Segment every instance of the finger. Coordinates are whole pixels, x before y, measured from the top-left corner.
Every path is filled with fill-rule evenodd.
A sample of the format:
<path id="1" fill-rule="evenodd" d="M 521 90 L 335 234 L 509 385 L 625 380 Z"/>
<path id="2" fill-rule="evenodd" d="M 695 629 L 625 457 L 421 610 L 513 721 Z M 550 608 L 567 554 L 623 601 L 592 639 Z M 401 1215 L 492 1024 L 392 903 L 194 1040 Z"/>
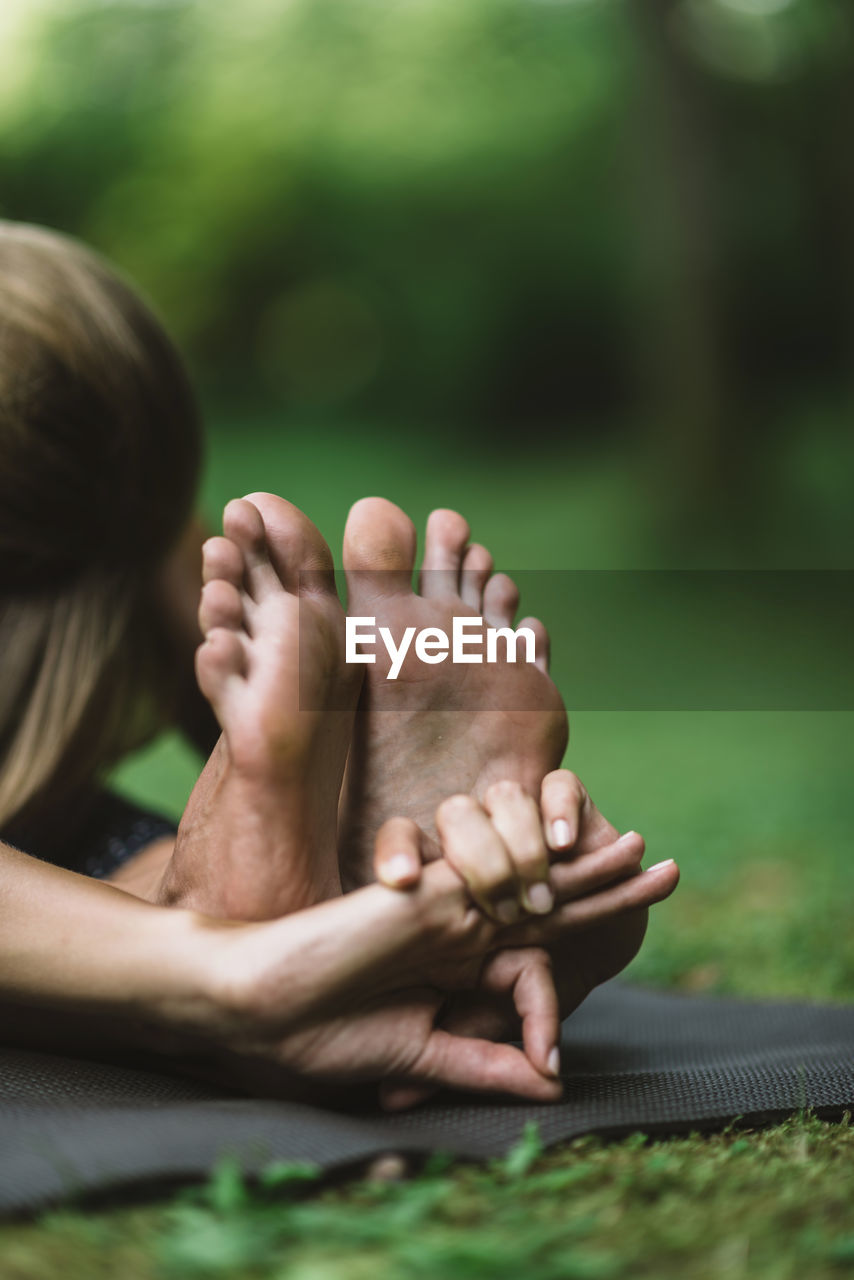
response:
<path id="1" fill-rule="evenodd" d="M 456 1036 L 441 1029 L 434 1029 L 410 1074 L 413 1081 L 479 1092 L 508 1093 L 538 1101 L 556 1101 L 562 1096 L 562 1086 L 560 1080 L 540 1074 L 521 1050 L 506 1044 L 497 1044 L 487 1040 Z"/>
<path id="2" fill-rule="evenodd" d="M 386 821 L 380 829 L 375 839 L 373 867 L 375 878 L 392 889 L 405 889 L 416 885 L 421 878 L 422 860 L 421 831 L 415 822 L 403 817 L 395 817 Z"/>
<path id="3" fill-rule="evenodd" d="M 577 852 L 584 852 L 615 840 L 619 833 L 603 817 L 594 804 L 580 779 L 570 770 L 560 769 L 547 774 L 541 786 L 540 805 L 549 847 L 555 852 L 564 854 L 573 849 Z"/>
<path id="4" fill-rule="evenodd" d="M 492 820 L 492 824 L 509 853 L 514 865 L 520 888 L 520 904 L 525 910 L 538 914 L 549 913 L 554 903 L 554 896 L 549 884 L 549 863 L 538 806 L 532 797 L 514 779 L 493 783 L 484 794 L 484 806 Z"/>
<path id="5" fill-rule="evenodd" d="M 469 525 L 462 515 L 452 510 L 436 509 L 429 515 L 426 528 L 424 557 L 419 582 L 420 593 L 425 597 L 441 597 L 458 594 L 462 560 L 470 534 Z"/>
<path id="6" fill-rule="evenodd" d="M 472 608 L 479 614 L 482 610 L 483 591 L 492 572 L 494 561 L 488 550 L 480 544 L 473 544 L 465 551 L 460 576 L 460 594 L 465 604 Z"/>
<path id="7" fill-rule="evenodd" d="M 504 1010 L 505 1000 L 501 1000 L 501 1012 L 493 1002 L 484 1001 L 482 985 L 472 991 L 455 993 L 454 999 L 441 1013 L 441 1027 L 452 1034 L 468 1037 L 480 1036 L 493 1042 L 519 1039 L 518 1018 Z M 380 1104 L 385 1110 L 402 1110 L 418 1105 L 437 1093 L 437 1086 L 415 1085 L 396 1079 L 381 1081 L 379 1092 Z M 546 955 L 551 970 L 550 958 L 538 948 L 517 951 L 521 955 Z M 497 963 L 497 954 L 490 962 Z"/>
<path id="8" fill-rule="evenodd" d="M 674 860 L 667 860 L 618 884 L 564 904 L 546 917 L 535 921 L 530 919 L 500 932 L 501 946 L 547 945 L 570 931 L 580 931 L 635 909 L 648 907 L 669 897 L 679 882 L 679 870 Z"/>
<path id="9" fill-rule="evenodd" d="M 489 960 L 483 971 L 481 985 L 486 989 L 502 994 L 511 992 L 516 1010 L 521 1020 L 523 1045 L 528 1058 L 542 1075 L 557 1077 L 560 1069 L 559 1043 L 560 1029 L 560 1009 L 549 954 L 540 948 L 502 950 Z"/>
<path id="10" fill-rule="evenodd" d="M 572 848 L 578 835 L 582 810 L 588 798 L 586 789 L 576 775 L 569 770 L 561 769 L 547 774 L 541 786 L 540 806 L 550 848 L 556 852 L 565 852 Z"/>
<path id="11" fill-rule="evenodd" d="M 436 825 L 441 841 L 444 857 L 464 881 L 473 899 L 486 914 L 504 924 L 518 920 L 521 914 L 518 903 L 519 887 L 513 863 L 505 845 L 484 811 L 473 797 L 466 795 L 451 796 L 440 805 L 436 814 Z"/>
<path id="12" fill-rule="evenodd" d="M 556 862 L 551 869 L 550 878 L 558 902 L 562 903 L 585 896 L 597 890 L 638 873 L 645 848 L 643 839 L 637 832 L 628 832 L 613 843 L 591 853 L 585 854 L 566 862 Z"/>
<path id="13" fill-rule="evenodd" d="M 541 1074 L 547 1077 L 557 1077 L 560 1069 L 560 1011 L 549 954 L 539 948 L 503 950 L 492 957 L 482 975 L 481 988 L 503 995 L 512 994 L 516 1011 L 521 1020 L 523 1042 L 526 1055 Z M 397 1081 L 383 1081 L 380 1087 L 380 1102 L 385 1110 L 402 1110 L 417 1105 L 436 1093 L 436 1087 Z M 472 1036 L 472 1025 L 470 1012 L 460 1010 L 456 1019 L 453 1014 L 444 1023 L 444 1030 Z M 497 1028 L 490 1043 L 503 1034 Z"/>

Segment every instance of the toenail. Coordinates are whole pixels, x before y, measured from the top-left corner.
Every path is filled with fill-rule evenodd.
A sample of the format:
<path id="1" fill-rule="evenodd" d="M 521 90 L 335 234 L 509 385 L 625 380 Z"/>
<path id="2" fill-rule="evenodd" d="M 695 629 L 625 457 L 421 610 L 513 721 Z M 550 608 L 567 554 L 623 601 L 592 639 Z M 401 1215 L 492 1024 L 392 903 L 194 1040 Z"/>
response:
<path id="1" fill-rule="evenodd" d="M 550 912 L 554 904 L 554 896 L 549 885 L 544 882 L 538 882 L 530 887 L 527 891 L 527 899 L 533 912 L 539 914 L 546 914 Z"/>
<path id="2" fill-rule="evenodd" d="M 507 899 L 500 902 L 495 909 L 495 913 L 497 917 L 502 923 L 509 924 L 515 923 L 519 918 L 519 907 L 516 901 L 512 899 Z"/>

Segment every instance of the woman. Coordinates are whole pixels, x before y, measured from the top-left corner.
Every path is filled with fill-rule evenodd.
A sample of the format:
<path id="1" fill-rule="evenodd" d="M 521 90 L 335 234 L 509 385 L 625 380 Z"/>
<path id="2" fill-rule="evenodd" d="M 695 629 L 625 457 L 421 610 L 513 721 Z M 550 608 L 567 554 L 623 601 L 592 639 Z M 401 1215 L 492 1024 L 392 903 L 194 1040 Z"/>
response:
<path id="1" fill-rule="evenodd" d="M 288 783 L 302 810 L 279 810 L 262 832 L 278 851 L 262 864 L 273 894 L 246 867 L 258 844 L 234 857 L 240 835 L 283 788 L 269 775 L 247 795 L 243 758 L 235 746 L 246 715 L 232 720 L 214 679 L 216 635 L 234 633 L 244 653 L 256 640 L 248 614 L 259 604 L 246 585 L 253 557 L 275 568 L 277 511 L 260 512 L 253 532 L 234 523 L 227 543 L 241 560 L 235 571 L 221 542 L 209 547 L 208 584 L 242 595 L 238 617 L 208 607 L 199 671 L 225 731 L 186 823 L 190 834 L 174 851 L 170 825 L 108 796 L 101 779 L 120 756 L 172 722 L 209 748 L 217 729 L 192 677 L 192 654 L 201 637 L 196 618 L 201 532 L 192 515 L 200 452 L 198 417 L 180 361 L 155 320 L 126 285 L 89 252 L 52 232 L 0 223 L 0 643 L 5 677 L 0 705 L 0 829 L 4 836 L 0 996 L 17 1015 L 4 1020 L 13 1038 L 68 1046 L 76 1039 L 148 1045 L 265 1088 L 294 1088 L 294 1081 L 371 1078 L 509 1088 L 537 1097 L 556 1096 L 557 1006 L 541 944 L 555 943 L 582 922 L 611 921 L 627 910 L 637 925 L 647 904 L 673 891 L 675 867 L 636 875 L 643 848 L 638 836 L 618 842 L 576 790 L 565 792 L 566 823 L 597 828 L 589 854 L 554 870 L 565 906 L 502 928 L 486 914 L 525 859 L 505 836 L 506 864 L 491 877 L 487 869 L 498 840 L 488 814 L 478 811 L 478 833 L 444 832 L 458 872 L 476 888 L 486 913 L 472 909 L 461 879 L 445 859 L 420 874 L 421 836 L 413 823 L 383 828 L 377 836 L 378 872 L 405 861 L 404 894 L 377 885 L 337 899 L 337 858 L 331 841 L 357 687 L 333 733 L 322 715 L 305 741 L 305 766 Z M 527 1054 L 438 1030 L 434 1019 L 446 992 L 460 987 L 512 999 L 523 1024 Z M 288 828 L 323 810 L 301 867 Z M 302 524 L 302 552 L 325 572 L 328 556 Z M 288 608 L 287 582 L 274 571 L 272 613 Z M 281 726 L 257 722 L 252 736 L 271 748 Z M 276 635 L 262 631 L 257 646 L 262 666 L 277 648 Z M 113 878 L 152 903 L 79 877 Z M 259 918 L 294 913 L 268 924 L 224 924 L 217 917 Z M 340 606 L 327 597 L 324 607 L 333 630 L 340 624 Z M 333 764 L 316 742 L 329 739 L 338 743 Z M 31 1011 L 54 1009 L 49 1025 Z M 544 837 L 538 860 L 547 869 Z M 321 888 L 311 879 L 322 864 Z"/>

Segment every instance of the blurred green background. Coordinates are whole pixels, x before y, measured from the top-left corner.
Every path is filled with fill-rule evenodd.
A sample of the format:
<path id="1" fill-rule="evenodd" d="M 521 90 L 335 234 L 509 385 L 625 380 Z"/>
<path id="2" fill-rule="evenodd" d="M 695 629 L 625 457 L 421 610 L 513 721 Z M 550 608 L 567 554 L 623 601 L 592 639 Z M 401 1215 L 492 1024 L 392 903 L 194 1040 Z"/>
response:
<path id="1" fill-rule="evenodd" d="M 594 527 L 580 546 L 571 523 L 545 530 L 559 563 L 846 564 L 854 530 L 852 404 L 854 400 L 854 11 L 843 0 L 247 0 L 5 0 L 0 18 L 0 205 L 5 216 L 45 222 L 79 234 L 114 258 L 153 299 L 194 367 L 213 421 L 233 432 L 266 417 L 283 453 L 309 429 L 316 437 L 317 506 L 323 503 L 323 473 L 340 469 L 335 432 L 377 432 L 365 445 L 377 470 L 383 449 L 405 439 L 458 474 L 461 456 L 487 459 L 484 491 L 495 468 L 522 467 L 518 483 L 558 483 L 589 458 L 617 460 L 630 492 L 618 517 L 628 537 Z M 525 551 L 541 560 L 546 549 L 532 538 Z"/>
<path id="2" fill-rule="evenodd" d="M 843 0 L 243 0 L 5 0 L 0 17 L 0 213 L 67 229 L 103 250 L 149 295 L 190 362 L 206 409 L 211 442 L 202 501 L 213 521 L 226 498 L 261 487 L 282 492 L 312 515 L 337 551 L 348 504 L 371 491 L 398 500 L 420 525 L 433 505 L 458 506 L 504 568 L 852 567 L 854 451 L 854 8 Z M 756 991 L 850 995 L 854 966 L 847 925 L 852 894 L 851 714 L 660 713 L 576 713 L 569 759 L 614 821 L 643 830 L 655 857 L 679 856 L 685 875 L 677 900 L 663 910 L 637 971 L 666 981 Z M 179 813 L 199 763 L 178 742 L 167 739 L 121 769 L 119 784 L 145 800 Z M 572 708 L 573 601 L 559 595 L 538 605 L 552 628 L 559 681 Z"/>
<path id="3" fill-rule="evenodd" d="M 305 508 L 337 551 L 348 504 L 371 492 L 400 501 L 420 526 L 434 505 L 459 507 L 503 568 L 851 568 L 854 545 L 854 148 L 854 8 L 849 0 L 242 0 L 1 0 L 0 14 L 0 216 L 46 223 L 81 236 L 111 257 L 152 300 L 192 365 L 211 436 L 202 502 L 213 522 L 228 497 L 265 487 Z M 850 1001 L 854 987 L 852 713 L 573 711 L 569 762 L 616 825 L 645 833 L 650 861 L 677 856 L 683 880 L 672 902 L 658 908 L 632 977 L 693 990 Z M 853 1258 L 843 1167 L 830 1140 L 797 1127 L 772 1135 L 781 1152 L 771 1181 L 761 1137 L 747 1173 L 732 1172 L 729 1138 L 688 1141 L 670 1192 L 659 1148 L 604 1150 L 602 1206 L 580 1199 L 577 1181 L 541 1183 L 527 1235 L 490 1192 L 483 1214 L 459 1215 L 459 1258 L 439 1215 L 440 1252 L 429 1252 L 428 1209 L 367 1212 L 356 1197 L 358 1229 L 333 1258 L 312 1218 L 299 1276 L 347 1275 L 372 1238 L 371 1275 L 410 1275 L 414 1253 L 397 1267 L 393 1231 L 411 1238 L 424 1274 L 577 1275 L 748 1275 L 773 1277 L 838 1275 Z M 169 1207 L 129 1220 L 70 1216 L 19 1231 L 7 1261 L 17 1277 L 174 1274 L 155 1261 L 172 1228 Z M 180 814 L 200 763 L 176 738 L 164 738 L 119 769 L 117 785 L 146 803 Z M 574 606 L 561 592 L 537 604 L 552 629 L 556 674 L 572 711 Z M 197 1274 L 247 1274 L 227 1216 L 207 1235 L 193 1222 Z M 565 1253 L 580 1229 L 593 1254 Z M 575 1178 L 578 1152 L 556 1157 Z"/>

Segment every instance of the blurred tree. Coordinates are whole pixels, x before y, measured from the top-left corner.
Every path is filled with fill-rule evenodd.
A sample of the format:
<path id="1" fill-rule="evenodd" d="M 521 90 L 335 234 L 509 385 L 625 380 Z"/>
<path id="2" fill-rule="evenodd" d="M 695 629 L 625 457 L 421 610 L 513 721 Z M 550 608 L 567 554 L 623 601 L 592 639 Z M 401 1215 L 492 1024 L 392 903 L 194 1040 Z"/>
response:
<path id="1" fill-rule="evenodd" d="M 463 426 L 471 443 L 563 436 L 594 446 L 630 422 L 655 477 L 657 500 L 687 527 L 715 511 L 723 523 L 762 513 L 760 488 L 770 494 L 768 455 L 784 442 L 801 400 L 829 405 L 852 389 L 854 330 L 854 162 L 849 137 L 854 111 L 854 11 L 847 0 L 413 0 L 155 0 L 4 0 L 0 23 L 0 207 L 5 216 L 43 221 L 82 235 L 118 261 L 153 297 L 214 395 L 289 407 L 302 414 Z M 802 413 L 800 433 L 812 432 L 813 415 Z"/>
<path id="2" fill-rule="evenodd" d="M 737 419 L 725 344 L 724 273 L 721 200 L 723 189 L 719 134 L 715 130 L 708 80 L 676 35 L 682 0 L 646 0 L 631 7 L 641 51 L 641 88 L 635 120 L 642 205 L 638 226 L 643 262 L 643 309 L 646 322 L 635 325 L 651 395 L 648 411 L 653 426 L 651 458 L 666 480 L 663 490 L 673 502 L 673 514 L 680 518 L 714 504 L 729 503 L 738 474 L 742 424 Z"/>

